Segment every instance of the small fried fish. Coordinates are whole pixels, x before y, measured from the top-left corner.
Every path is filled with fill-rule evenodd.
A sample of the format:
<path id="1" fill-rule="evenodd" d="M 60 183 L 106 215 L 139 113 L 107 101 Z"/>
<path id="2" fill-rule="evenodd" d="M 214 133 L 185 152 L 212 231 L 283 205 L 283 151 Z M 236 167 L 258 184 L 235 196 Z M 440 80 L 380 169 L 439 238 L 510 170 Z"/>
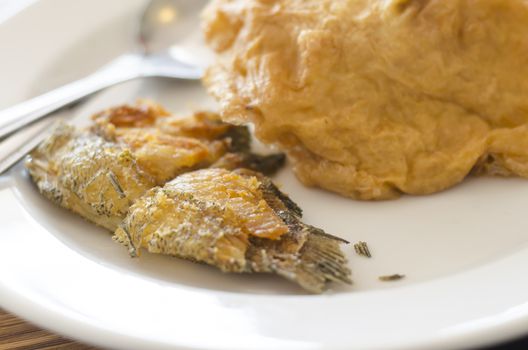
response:
<path id="1" fill-rule="evenodd" d="M 133 106 L 125 105 L 108 109 L 93 116 L 94 124 L 92 131 L 109 141 L 121 144 L 129 148 L 134 155 L 140 167 L 154 177 L 157 184 L 161 185 L 182 173 L 211 166 L 216 163 L 220 166 L 236 167 L 243 166 L 257 170 L 272 173 L 282 166 L 284 162 L 284 155 L 262 156 L 250 153 L 250 145 L 251 139 L 247 127 L 228 124 L 221 121 L 218 114 L 209 112 L 197 112 L 190 116 L 183 118 L 179 116 L 170 115 L 163 107 L 150 101 L 140 100 Z M 267 164 L 261 167 L 255 161 Z"/>
<path id="2" fill-rule="evenodd" d="M 119 106 L 94 115 L 94 124 L 89 130 L 79 130 L 64 124 L 58 126 L 49 138 L 42 143 L 27 159 L 26 166 L 40 191 L 50 200 L 113 232 L 124 217 L 131 204 L 148 190 L 188 171 L 214 166 L 230 168 L 247 167 L 272 173 L 284 164 L 284 155 L 259 156 L 250 152 L 250 137 L 246 127 L 234 126 L 221 122 L 216 114 L 202 112 L 184 118 L 171 116 L 160 106 L 150 102 L 141 102 L 133 106 Z"/>
<path id="3" fill-rule="evenodd" d="M 212 265 L 226 272 L 275 273 L 295 282 L 311 292 L 318 293 L 324 291 L 330 281 L 351 282 L 346 260 L 339 247 L 342 240 L 301 222 L 301 209 L 274 186 L 268 177 L 247 168 L 271 174 L 284 164 L 284 155 L 261 156 L 250 152 L 250 137 L 247 128 L 222 123 L 216 114 L 201 112 L 185 118 L 171 116 L 161 106 L 148 102 L 141 102 L 133 106 L 122 106 L 106 110 L 94 116 L 92 128 L 80 130 L 62 123 L 28 158 L 26 165 L 39 190 L 50 200 L 115 233 L 114 238 L 127 246 L 131 255 L 137 256 L 142 248 L 154 253 L 166 254 Z"/>
<path id="4" fill-rule="evenodd" d="M 344 240 L 325 233 L 321 230 L 305 224 L 301 220 L 302 210 L 287 196 L 278 190 L 268 178 L 253 171 L 242 169 L 234 171 L 210 168 L 187 173 L 179 176 L 162 187 L 153 188 L 134 203 L 124 221 L 115 232 L 115 240 L 127 246 L 132 256 L 139 256 L 142 247 L 150 252 L 170 255 L 215 266 L 225 272 L 248 273 L 275 273 L 298 284 L 312 293 L 322 293 L 330 281 L 351 283 L 347 261 L 339 246 Z"/>

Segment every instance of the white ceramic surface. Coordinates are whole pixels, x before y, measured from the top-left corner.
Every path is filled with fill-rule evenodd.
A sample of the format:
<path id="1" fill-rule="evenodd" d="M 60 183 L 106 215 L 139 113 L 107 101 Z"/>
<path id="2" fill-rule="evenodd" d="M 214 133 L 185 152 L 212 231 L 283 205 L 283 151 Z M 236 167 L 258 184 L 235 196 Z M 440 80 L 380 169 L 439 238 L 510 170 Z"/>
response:
<path id="1" fill-rule="evenodd" d="M 107 233 L 44 200 L 34 188 L 22 166 L 18 165 L 8 175 L 0 178 L 0 306 L 54 331 L 98 345 L 127 349 L 277 349 L 458 348 L 492 343 L 528 332 L 528 219 L 525 214 L 528 203 L 528 180 L 487 178 L 471 179 L 448 191 L 428 197 L 405 197 L 395 201 L 372 203 L 351 201 L 319 190 L 303 188 L 287 168 L 275 180 L 304 208 L 306 221 L 352 241 L 367 240 L 373 255 L 372 260 L 357 256 L 351 246 L 343 247 L 349 256 L 355 284 L 350 287 L 337 286 L 323 296 L 308 295 L 294 285 L 273 276 L 224 275 L 212 268 L 162 256 L 144 254 L 141 259 L 130 259 L 125 249 L 113 242 Z M 0 41 L 3 46 L 0 61 L 0 108 L 88 72 L 129 46 L 134 17 L 143 0 L 46 0 L 38 3 L 0 25 Z M 142 97 L 155 98 L 179 114 L 192 109 L 215 107 L 198 83 L 158 80 L 132 82 L 99 94 L 65 116 L 80 124 L 93 112 L 104 107 Z M 378 282 L 377 275 L 404 273 L 406 278 L 396 283 Z"/>

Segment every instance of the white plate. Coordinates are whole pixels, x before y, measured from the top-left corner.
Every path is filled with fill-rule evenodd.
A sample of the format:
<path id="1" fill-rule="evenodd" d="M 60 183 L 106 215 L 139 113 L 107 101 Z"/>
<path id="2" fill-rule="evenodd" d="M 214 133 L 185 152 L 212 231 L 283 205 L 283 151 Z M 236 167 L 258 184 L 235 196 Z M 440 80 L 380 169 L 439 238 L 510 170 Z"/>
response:
<path id="1" fill-rule="evenodd" d="M 372 203 L 351 201 L 319 190 L 302 188 L 287 168 L 275 179 L 304 208 L 306 221 L 353 241 L 366 240 L 371 248 L 373 259 L 356 256 L 351 246 L 344 247 L 349 257 L 355 283 L 352 287 L 337 287 L 322 296 L 307 295 L 294 285 L 274 276 L 251 276 L 225 275 L 212 268 L 158 255 L 145 255 L 140 259 L 130 259 L 122 247 L 112 242 L 108 234 L 41 198 L 20 164 L 0 181 L 0 306 L 54 331 L 98 345 L 127 349 L 244 349 L 457 348 L 489 344 L 528 332 L 528 217 L 528 181 L 517 179 L 481 178 L 470 180 L 444 193 L 425 197 L 405 197 L 395 201 Z M 76 0 L 51 0 L 38 3 L 0 26 L 0 41 L 3 45 L 0 69 L 1 108 L 45 89 L 83 74 L 127 47 L 135 14 L 142 4 L 142 0 Z M 74 113 L 81 120 L 102 107 L 133 100 L 138 96 L 155 98 L 176 112 L 212 105 L 198 84 L 159 80 L 129 83 L 98 95 Z M 402 272 L 408 277 L 398 282 L 379 282 L 376 276 Z"/>

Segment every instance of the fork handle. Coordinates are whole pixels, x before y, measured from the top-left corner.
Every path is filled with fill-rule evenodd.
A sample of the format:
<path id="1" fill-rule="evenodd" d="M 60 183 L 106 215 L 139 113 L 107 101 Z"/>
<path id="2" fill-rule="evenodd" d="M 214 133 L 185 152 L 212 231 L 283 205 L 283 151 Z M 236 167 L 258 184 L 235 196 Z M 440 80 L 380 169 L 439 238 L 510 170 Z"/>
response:
<path id="1" fill-rule="evenodd" d="M 2 174 L 12 167 L 16 163 L 40 143 L 48 134 L 49 127 L 56 122 L 62 114 L 59 113 L 47 118 L 37 121 L 4 139 L 0 143 L 0 179 L 2 178 Z"/>
<path id="2" fill-rule="evenodd" d="M 24 126 L 37 120 L 55 111 L 104 88 L 142 76 L 141 75 L 141 64 L 143 59 L 141 55 L 127 54 L 117 58 L 96 72 L 80 80 L 73 82 L 41 95 L 0 111 L 0 139 L 4 138 L 8 135 Z"/>

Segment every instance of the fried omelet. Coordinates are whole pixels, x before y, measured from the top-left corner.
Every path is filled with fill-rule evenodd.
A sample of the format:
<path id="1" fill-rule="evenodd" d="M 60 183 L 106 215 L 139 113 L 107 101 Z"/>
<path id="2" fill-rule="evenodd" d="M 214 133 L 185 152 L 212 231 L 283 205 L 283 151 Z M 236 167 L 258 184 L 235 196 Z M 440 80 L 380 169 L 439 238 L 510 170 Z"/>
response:
<path id="1" fill-rule="evenodd" d="M 522 0 L 450 1 L 421 0 L 213 0 L 204 13 L 204 29 L 208 44 L 218 52 L 218 60 L 207 72 L 203 82 L 220 103 L 224 120 L 237 123 L 250 121 L 255 124 L 256 134 L 262 141 L 279 145 L 293 160 L 297 177 L 307 185 L 317 186 L 357 199 L 384 199 L 398 197 L 401 193 L 428 194 L 446 189 L 460 182 L 471 172 L 528 177 L 528 40 L 528 2 Z"/>

